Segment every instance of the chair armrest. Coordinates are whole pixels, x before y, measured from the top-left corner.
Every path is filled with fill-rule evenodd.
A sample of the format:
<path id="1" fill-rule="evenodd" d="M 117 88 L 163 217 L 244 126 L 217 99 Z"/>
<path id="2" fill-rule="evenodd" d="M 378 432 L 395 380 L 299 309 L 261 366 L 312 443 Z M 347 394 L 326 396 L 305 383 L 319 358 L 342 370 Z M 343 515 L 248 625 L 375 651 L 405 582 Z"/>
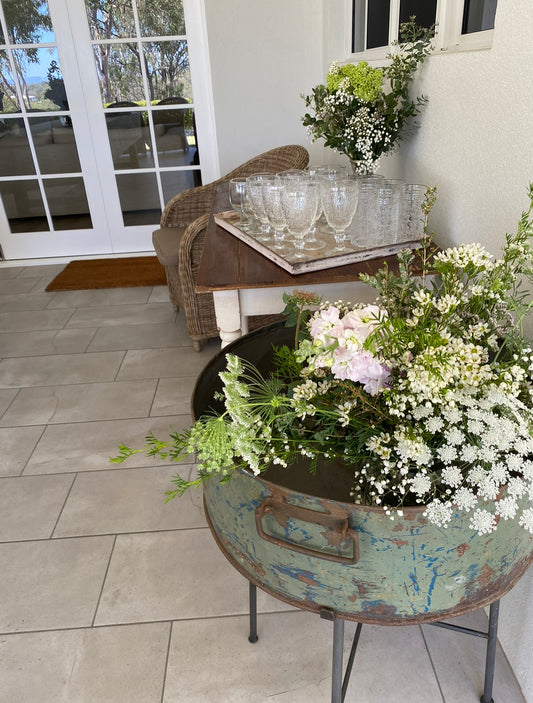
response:
<path id="1" fill-rule="evenodd" d="M 197 275 L 200 263 L 206 233 L 209 220 L 209 214 L 204 214 L 198 218 L 187 227 L 180 242 L 179 257 L 179 273 L 180 279 L 184 292 L 189 295 L 194 295 Z"/>

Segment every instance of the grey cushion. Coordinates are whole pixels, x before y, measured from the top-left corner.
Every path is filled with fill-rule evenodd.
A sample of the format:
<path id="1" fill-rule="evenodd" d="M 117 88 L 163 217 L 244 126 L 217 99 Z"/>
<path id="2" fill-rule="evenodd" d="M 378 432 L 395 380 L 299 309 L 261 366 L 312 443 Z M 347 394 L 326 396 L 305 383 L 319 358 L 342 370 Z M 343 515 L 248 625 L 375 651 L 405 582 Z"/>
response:
<path id="1" fill-rule="evenodd" d="M 152 237 L 153 245 L 160 263 L 165 266 L 178 266 L 178 256 L 181 239 L 186 229 L 186 226 L 175 226 L 173 227 L 167 227 L 158 229 L 153 232 Z"/>

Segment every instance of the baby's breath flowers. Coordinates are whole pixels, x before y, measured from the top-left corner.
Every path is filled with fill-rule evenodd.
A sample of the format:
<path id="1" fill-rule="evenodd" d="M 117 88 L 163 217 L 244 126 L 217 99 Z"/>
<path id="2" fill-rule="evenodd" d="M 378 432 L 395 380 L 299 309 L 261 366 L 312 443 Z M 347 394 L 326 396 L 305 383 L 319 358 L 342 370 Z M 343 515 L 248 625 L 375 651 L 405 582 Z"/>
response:
<path id="1" fill-rule="evenodd" d="M 480 244 L 468 244 L 438 252 L 426 230 L 420 251 L 405 250 L 399 253 L 397 271 L 383 267 L 376 275 L 361 277 L 379 293 L 374 305 L 341 302 L 324 302 L 299 292 L 286 299 L 288 314 L 297 331 L 294 349 L 274 349 L 275 372 L 267 378 L 235 355 L 227 354 L 227 369 L 221 373 L 223 412 L 200 418 L 189 431 L 174 435 L 168 443 L 149 438 L 148 453 L 179 460 L 194 452 L 198 455 L 199 477 L 187 482 L 178 476 L 171 497 L 215 474 L 227 480 L 238 467 L 260 474 L 276 463 L 290 471 L 292 462 L 304 456 L 312 472 L 320 468 L 319 460 L 342 459 L 353 476 L 353 501 L 382 507 L 393 519 L 404 506 L 423 505 L 428 521 L 447 527 L 459 510 L 469 515 L 471 529 L 482 535 L 492 533 L 501 521 L 513 521 L 533 534 L 533 348 L 522 333 L 522 319 L 533 305 L 526 281 L 533 282 L 533 185 L 529 186 L 530 207 L 522 216 L 516 234 L 507 235 L 501 258 L 493 258 Z M 434 191 L 429 188 L 427 201 L 434 202 Z M 122 447 L 121 460 L 133 451 Z"/>
<path id="2" fill-rule="evenodd" d="M 401 42 L 396 44 L 394 53 L 388 55 L 389 63 L 385 68 L 374 68 L 364 61 L 355 64 L 332 64 L 326 78 L 326 85 L 317 85 L 309 96 L 302 96 L 306 105 L 311 111 L 304 115 L 303 122 L 311 139 L 325 138 L 325 145 L 347 155 L 360 173 L 371 172 L 376 168 L 380 157 L 394 148 L 402 136 L 409 119 L 417 115 L 426 99 L 421 95 L 414 100 L 409 98 L 408 89 L 417 69 L 431 49 L 432 29 L 427 30 L 417 27 L 412 17 L 410 22 L 402 24 L 400 33 Z"/>

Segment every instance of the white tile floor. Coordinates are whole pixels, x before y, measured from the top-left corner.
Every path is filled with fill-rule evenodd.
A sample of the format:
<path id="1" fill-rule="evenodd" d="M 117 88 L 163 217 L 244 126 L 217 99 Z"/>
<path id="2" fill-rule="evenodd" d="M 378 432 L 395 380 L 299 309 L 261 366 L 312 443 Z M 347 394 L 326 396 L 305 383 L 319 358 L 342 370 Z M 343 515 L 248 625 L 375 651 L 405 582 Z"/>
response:
<path id="1" fill-rule="evenodd" d="M 220 554 L 205 524 L 198 492 L 166 505 L 162 497 L 176 468 L 137 456 L 121 467 L 107 462 L 120 442 L 138 445 L 151 427 L 159 434 L 188 425 L 190 396 L 196 376 L 218 346 L 213 341 L 200 354 L 193 351 L 186 334 L 182 314 L 175 316 L 164 287 L 47 294 L 44 287 L 63 266 L 0 267 L 0 703 L 329 703 L 332 624 L 259 594 L 259 642 L 252 646 L 247 639 L 247 584 Z M 427 626 L 390 628 L 364 626 L 346 703 L 476 703 L 483 687 L 484 640 Z M 494 697 L 495 703 L 525 703 L 503 653 L 498 652 Z M 485 628 L 486 616 L 481 611 L 461 619 L 470 627 Z"/>

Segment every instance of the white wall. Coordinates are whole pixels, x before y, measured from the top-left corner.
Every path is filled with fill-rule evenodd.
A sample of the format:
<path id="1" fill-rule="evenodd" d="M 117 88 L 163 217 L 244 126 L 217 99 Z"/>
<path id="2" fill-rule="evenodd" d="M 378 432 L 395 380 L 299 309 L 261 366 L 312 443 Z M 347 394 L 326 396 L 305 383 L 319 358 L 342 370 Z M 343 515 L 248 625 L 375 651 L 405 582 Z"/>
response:
<path id="1" fill-rule="evenodd" d="M 401 177 L 410 182 L 437 185 L 439 198 L 430 221 L 440 243 L 445 246 L 474 241 L 482 242 L 495 256 L 499 254 L 506 232 L 515 231 L 521 212 L 528 207 L 527 187 L 533 176 L 533 3 L 529 0 L 499 0 L 492 50 L 442 54 L 428 58 L 413 89 L 429 96 L 429 103 L 416 134 L 402 145 L 397 153 L 383 160 L 379 171 L 391 177 Z M 533 570 L 532 568 L 502 601 L 499 636 L 502 644 L 529 703 L 533 702 Z M 328 61 L 348 58 L 342 55 L 342 33 L 330 25 L 325 57 Z M 341 0 L 331 0 L 336 12 L 340 13 Z"/>
<path id="2" fill-rule="evenodd" d="M 323 46 L 322 0 L 205 0 L 220 167 L 222 175 L 246 160 L 273 147 L 294 143 L 309 147 L 305 129 L 301 123 L 305 105 L 300 95 L 322 80 Z"/>
<path id="3" fill-rule="evenodd" d="M 533 5 L 530 0 L 498 0 L 493 46 L 490 50 L 438 54 L 427 58 L 414 83 L 412 93 L 425 95 L 430 99 L 424 113 L 419 118 L 420 126 L 414 135 L 403 141 L 396 152 L 381 160 L 379 172 L 391 177 L 400 177 L 412 182 L 438 186 L 438 197 L 431 223 L 442 245 L 450 245 L 470 241 L 480 241 L 495 255 L 499 254 L 506 231 L 514 231 L 521 212 L 528 206 L 527 187 L 533 176 Z M 325 56 L 326 67 L 334 59 L 347 60 L 343 53 L 343 32 L 330 20 Z M 330 0 L 337 22 L 342 18 L 342 0 Z"/>
<path id="4" fill-rule="evenodd" d="M 527 185 L 533 178 L 533 5 L 530 0 L 498 0 L 493 46 L 491 50 L 444 54 L 430 57 L 414 87 L 430 98 L 418 132 L 383 168 L 390 166 L 417 182 L 436 184 L 438 188 L 438 202 L 433 223 L 444 244 L 480 240 L 494 255 L 499 253 L 505 232 L 514 230 L 520 214 L 528 204 Z"/>

